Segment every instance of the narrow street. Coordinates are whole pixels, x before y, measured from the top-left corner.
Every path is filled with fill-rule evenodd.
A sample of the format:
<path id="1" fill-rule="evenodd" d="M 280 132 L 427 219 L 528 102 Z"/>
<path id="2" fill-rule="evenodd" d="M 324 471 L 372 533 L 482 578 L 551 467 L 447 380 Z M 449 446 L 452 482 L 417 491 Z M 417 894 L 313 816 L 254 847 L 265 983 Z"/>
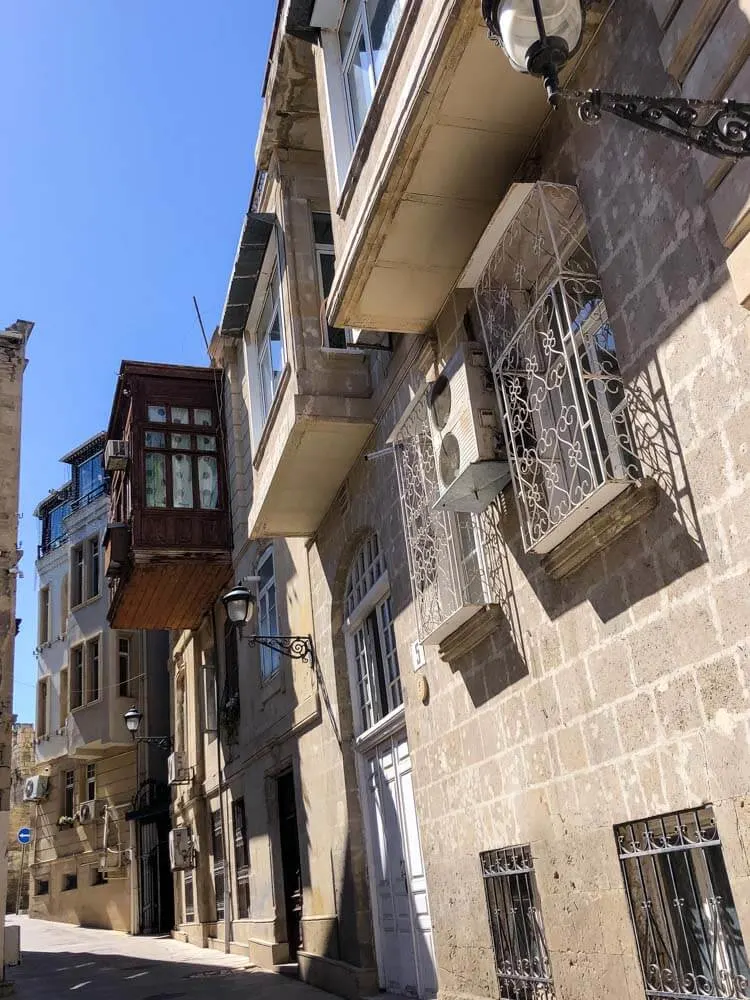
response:
<path id="1" fill-rule="evenodd" d="M 8 917 L 8 924 L 18 923 L 21 928 L 22 965 L 7 970 L 7 977 L 15 983 L 17 1000 L 53 1000 L 72 996 L 97 1000 L 169 1000 L 213 998 L 219 990 L 223 996 L 251 998 L 257 1000 L 326 1000 L 328 994 L 289 978 L 249 967 L 247 959 L 180 943 L 167 938 L 132 937 L 115 932 L 82 928 L 23 917 Z"/>

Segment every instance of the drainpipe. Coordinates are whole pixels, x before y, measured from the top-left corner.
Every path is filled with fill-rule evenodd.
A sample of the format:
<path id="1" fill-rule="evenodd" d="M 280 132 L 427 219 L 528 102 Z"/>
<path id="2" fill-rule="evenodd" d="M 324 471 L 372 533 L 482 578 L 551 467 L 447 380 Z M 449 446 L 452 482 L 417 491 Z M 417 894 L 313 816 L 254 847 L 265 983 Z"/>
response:
<path id="1" fill-rule="evenodd" d="M 216 606 L 214 602 L 211 611 L 211 620 L 214 642 L 214 653 L 216 661 L 214 672 L 216 716 L 216 756 L 220 814 L 222 823 L 222 832 L 224 855 L 224 950 L 226 954 L 230 954 L 231 914 L 230 869 L 230 852 L 227 848 L 227 841 L 229 829 L 226 812 L 221 754 L 221 714 L 219 702 L 218 667 L 219 650 L 218 643 L 218 633 L 216 621 Z"/>

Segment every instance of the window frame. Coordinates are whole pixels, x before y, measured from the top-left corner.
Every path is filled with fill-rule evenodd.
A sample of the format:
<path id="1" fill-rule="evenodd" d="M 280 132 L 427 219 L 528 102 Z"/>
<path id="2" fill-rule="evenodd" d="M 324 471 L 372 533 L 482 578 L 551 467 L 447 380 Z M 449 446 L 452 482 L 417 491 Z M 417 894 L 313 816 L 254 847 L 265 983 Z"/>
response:
<path id="1" fill-rule="evenodd" d="M 69 667 L 66 665 L 61 668 L 59 674 L 58 711 L 60 728 L 65 726 L 67 717 L 70 711 L 69 700 Z"/>
<path id="2" fill-rule="evenodd" d="M 84 706 L 84 694 L 86 682 L 85 651 L 85 643 L 81 642 L 70 647 L 69 678 L 69 703 L 71 713 Z M 80 685 L 76 688 L 77 674 L 80 674 Z M 80 664 L 76 661 L 80 655 Z M 78 699 L 74 705 L 74 698 Z"/>
<path id="3" fill-rule="evenodd" d="M 321 305 L 321 333 L 323 346 L 331 350 L 346 350 L 350 347 L 349 340 L 349 333 L 348 328 L 330 327 L 325 316 L 325 306 L 331 288 L 326 289 L 322 261 L 322 257 L 331 257 L 333 264 L 333 271 L 335 275 L 335 266 L 336 254 L 333 242 L 328 243 L 319 241 L 315 233 L 316 218 L 326 218 L 332 225 L 332 218 L 331 213 L 311 211 L 313 247 L 316 264 L 316 272 Z M 331 343 L 331 335 L 333 331 L 343 337 L 343 344 L 337 345 Z"/>
<path id="4" fill-rule="evenodd" d="M 101 567 L 101 541 L 99 535 L 95 534 L 84 539 L 72 546 L 70 551 L 69 578 L 70 598 L 68 604 L 68 613 L 101 597 L 102 578 Z"/>
<path id="5" fill-rule="evenodd" d="M 85 678 L 86 706 L 99 702 L 102 698 L 103 691 L 102 686 L 102 649 L 101 634 L 89 638 L 85 642 Z M 92 682 L 95 678 L 96 686 L 92 688 Z M 96 672 L 94 675 L 93 666 L 94 662 L 96 666 Z"/>
<path id="6" fill-rule="evenodd" d="M 247 838 L 247 827 L 244 796 L 232 801 L 234 862 L 238 919 L 247 919 L 250 915 L 250 904 L 249 881 L 250 863 L 249 844 Z"/>
<path id="7" fill-rule="evenodd" d="M 85 801 L 96 800 L 96 787 L 97 783 L 96 772 L 96 766 L 95 762 L 88 762 L 86 766 L 84 777 Z"/>
<path id="8" fill-rule="evenodd" d="M 143 485 L 143 510 L 149 513 L 168 512 L 172 514 L 194 515 L 214 512 L 223 510 L 225 490 L 222 475 L 221 429 L 216 404 L 196 405 L 192 402 L 177 402 L 173 399 L 165 401 L 155 396 L 148 396 L 143 405 L 143 422 L 140 428 L 141 470 Z M 162 456 L 164 461 L 165 491 L 165 504 L 148 504 L 146 488 L 148 458 L 152 455 Z M 174 465 L 172 459 L 177 456 L 188 458 L 191 478 L 192 504 L 176 506 L 174 502 Z M 213 458 L 215 462 L 216 506 L 203 506 L 200 485 L 200 459 Z M 149 408 L 163 408 L 168 417 L 163 421 L 149 419 Z M 174 409 L 186 409 L 188 413 L 188 422 L 176 422 L 171 418 Z M 211 424 L 198 424 L 195 417 L 196 411 L 208 411 L 211 416 Z M 147 444 L 147 434 L 162 434 L 164 439 L 164 445 Z M 189 447 L 172 446 L 172 439 L 176 436 L 189 437 Z M 200 448 L 197 441 L 202 437 L 214 439 L 214 449 Z"/>
<path id="9" fill-rule="evenodd" d="M 75 872 L 67 872 L 62 874 L 61 888 L 61 892 L 74 891 L 78 889 L 78 874 L 76 870 Z"/>
<path id="10" fill-rule="evenodd" d="M 117 633 L 117 689 L 119 697 L 131 698 L 133 675 L 132 668 L 133 636 L 129 634 Z M 126 665 L 125 667 L 124 682 L 123 680 L 123 657 Z M 123 643 L 127 643 L 127 649 L 123 650 Z"/>
<path id="11" fill-rule="evenodd" d="M 105 489 L 104 450 L 102 449 L 84 459 L 75 462 L 73 474 L 75 501 L 80 504 L 85 505 L 81 502 L 87 502 L 104 493 Z M 81 473 L 83 468 L 96 460 L 99 459 L 99 467 L 100 475 L 97 483 L 93 486 L 85 493 L 82 492 L 81 483 Z"/>
<path id="12" fill-rule="evenodd" d="M 212 847 L 211 856 L 212 880 L 214 889 L 216 916 L 218 921 L 224 919 L 225 913 L 225 894 L 226 862 L 223 837 L 223 820 L 221 806 L 211 811 L 211 843 Z"/>
<path id="13" fill-rule="evenodd" d="M 259 312 L 255 334 L 256 362 L 260 409 L 260 429 L 264 428 L 272 411 L 274 402 L 278 393 L 287 359 L 283 302 L 283 290 L 280 261 L 278 255 L 273 263 Z M 281 359 L 278 373 L 273 367 L 271 340 L 270 335 L 276 321 L 278 320 Z M 264 359 L 267 355 L 271 366 L 271 395 L 267 398 L 263 371 Z M 276 298 L 264 330 L 261 327 L 269 296 L 273 296 L 274 290 Z"/>
<path id="14" fill-rule="evenodd" d="M 183 870 L 183 914 L 185 923 L 194 923 L 196 918 L 195 901 L 194 870 Z"/>
<path id="15" fill-rule="evenodd" d="M 260 576 L 262 567 L 270 560 L 271 564 L 271 571 L 268 582 L 261 587 L 259 581 L 257 599 L 257 628 L 260 635 L 279 636 L 278 601 L 278 590 L 275 571 L 274 545 L 270 544 L 264 551 L 258 559 L 256 575 Z M 268 685 L 281 670 L 281 657 L 279 652 L 259 645 L 259 671 L 261 687 Z M 270 613 L 271 606 L 270 597 L 273 593 L 273 622 Z M 264 620 L 267 624 L 263 625 Z"/>
<path id="16" fill-rule="evenodd" d="M 38 737 L 43 738 L 49 736 L 50 726 L 50 684 L 51 676 L 48 674 L 40 678 L 37 683 L 37 733 Z"/>
<path id="17" fill-rule="evenodd" d="M 50 643 L 53 630 L 52 627 L 52 609 L 51 592 L 49 584 L 39 588 L 38 605 L 38 646 L 41 647 Z"/>
<path id="18" fill-rule="evenodd" d="M 46 878 L 37 877 L 35 881 L 34 896 L 45 896 L 49 895 L 49 886 L 50 880 L 48 875 Z"/>
<path id="19" fill-rule="evenodd" d="M 61 811 L 62 816 L 72 817 L 75 813 L 76 799 L 75 793 L 76 791 L 75 783 L 76 774 L 75 769 L 67 769 L 61 773 L 63 778 L 61 789 L 62 794 Z"/>

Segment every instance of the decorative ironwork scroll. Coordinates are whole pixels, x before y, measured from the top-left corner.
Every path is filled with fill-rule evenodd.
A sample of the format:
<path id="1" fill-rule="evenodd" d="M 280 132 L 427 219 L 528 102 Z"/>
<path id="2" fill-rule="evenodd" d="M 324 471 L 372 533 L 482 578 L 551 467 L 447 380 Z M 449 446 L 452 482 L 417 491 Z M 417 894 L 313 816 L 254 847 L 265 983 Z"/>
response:
<path id="1" fill-rule="evenodd" d="M 602 92 L 596 89 L 585 92 L 558 90 L 554 99 L 563 99 L 577 103 L 579 117 L 585 124 L 598 124 L 605 112 L 715 156 L 735 158 L 750 156 L 750 104 L 730 100 L 717 102 L 671 97 L 655 97 Z"/>
<path id="2" fill-rule="evenodd" d="M 247 638 L 250 645 L 259 645 L 280 653 L 292 659 L 302 660 L 312 664 L 314 655 L 312 640 L 309 636 L 250 635 Z"/>
<path id="3" fill-rule="evenodd" d="M 625 393 L 610 325 L 576 190 L 568 186 L 540 183 L 533 185 L 496 247 L 475 288 L 475 297 L 495 382 L 525 549 L 535 549 L 563 521 L 608 483 L 627 483 L 640 477 L 640 467 L 635 457 Z"/>
<path id="4" fill-rule="evenodd" d="M 750 968 L 721 848 L 721 843 L 711 808 L 706 807 L 630 823 L 615 828 L 620 858 L 647 996 L 656 1000 L 704 998 L 708 1000 L 748 1000 L 750 996 Z"/>

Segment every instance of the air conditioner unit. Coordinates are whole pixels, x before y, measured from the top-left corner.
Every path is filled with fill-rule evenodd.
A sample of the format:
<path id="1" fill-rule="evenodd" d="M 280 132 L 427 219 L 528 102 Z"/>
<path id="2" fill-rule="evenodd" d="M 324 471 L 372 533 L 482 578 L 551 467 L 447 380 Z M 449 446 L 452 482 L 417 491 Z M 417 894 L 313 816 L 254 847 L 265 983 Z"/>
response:
<path id="1" fill-rule="evenodd" d="M 23 802 L 39 802 L 46 798 L 49 790 L 49 776 L 40 774 L 27 778 L 24 785 L 23 798 Z"/>
<path id="2" fill-rule="evenodd" d="M 169 833 L 169 848 L 171 871 L 191 869 L 194 867 L 194 849 L 190 829 L 184 826 L 172 829 Z"/>
<path id="3" fill-rule="evenodd" d="M 81 824 L 87 824 L 99 819 L 103 818 L 104 812 L 106 808 L 106 803 L 100 800 L 88 800 L 81 803 L 78 812 L 78 819 Z"/>
<path id="4" fill-rule="evenodd" d="M 439 496 L 433 508 L 477 513 L 482 512 L 510 481 L 509 463 L 501 460 L 498 453 L 499 427 L 494 391 L 483 348 L 475 342 L 465 342 L 453 356 L 428 391 L 429 419 L 438 479 Z"/>
<path id="5" fill-rule="evenodd" d="M 190 782 L 190 769 L 187 762 L 187 754 L 181 751 L 176 751 L 168 756 L 168 785 L 186 784 Z"/>
<path id="6" fill-rule="evenodd" d="M 105 446 L 105 468 L 107 472 L 122 471 L 126 470 L 128 462 L 129 454 L 128 442 L 124 440 L 108 440 Z"/>

